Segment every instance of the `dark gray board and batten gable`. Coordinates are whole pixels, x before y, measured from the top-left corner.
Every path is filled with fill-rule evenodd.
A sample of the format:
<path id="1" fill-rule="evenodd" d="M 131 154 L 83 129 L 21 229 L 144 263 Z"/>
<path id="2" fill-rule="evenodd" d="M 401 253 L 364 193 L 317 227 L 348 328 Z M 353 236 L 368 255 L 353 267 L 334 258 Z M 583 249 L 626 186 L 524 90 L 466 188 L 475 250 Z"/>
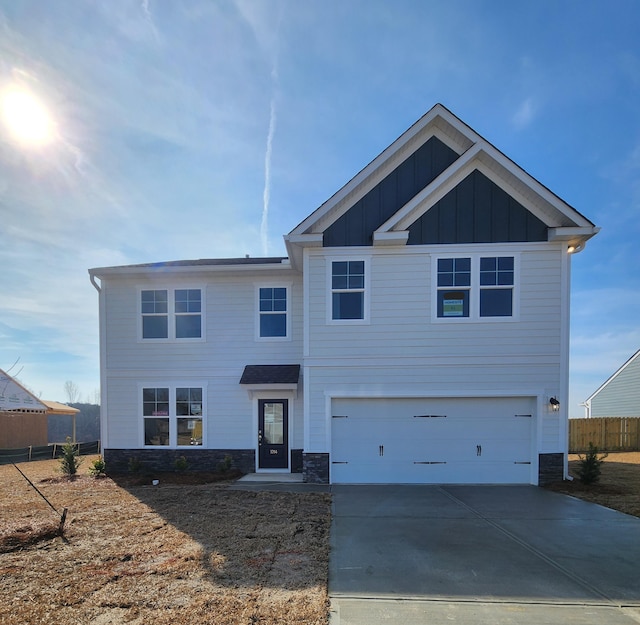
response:
<path id="1" fill-rule="evenodd" d="M 409 227 L 408 245 L 482 243 L 546 241 L 548 226 L 477 169 L 462 181 Z M 323 247 L 356 246 L 372 246 L 373 233 L 394 214 L 458 159 L 459 155 L 436 137 L 432 137 L 413 153 L 324 231 Z"/>

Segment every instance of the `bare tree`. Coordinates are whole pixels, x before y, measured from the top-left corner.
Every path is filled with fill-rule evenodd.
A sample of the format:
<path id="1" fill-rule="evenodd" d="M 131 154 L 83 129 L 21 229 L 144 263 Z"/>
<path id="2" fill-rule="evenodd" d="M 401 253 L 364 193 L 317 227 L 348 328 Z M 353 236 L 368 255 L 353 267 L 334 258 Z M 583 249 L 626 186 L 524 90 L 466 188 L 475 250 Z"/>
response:
<path id="1" fill-rule="evenodd" d="M 96 405 L 100 405 L 101 397 L 100 390 L 99 388 L 95 388 L 92 392 L 87 395 L 87 403 Z"/>
<path id="2" fill-rule="evenodd" d="M 80 392 L 79 387 L 72 381 L 69 380 L 64 383 L 64 389 L 69 403 L 75 403 L 79 400 Z"/>

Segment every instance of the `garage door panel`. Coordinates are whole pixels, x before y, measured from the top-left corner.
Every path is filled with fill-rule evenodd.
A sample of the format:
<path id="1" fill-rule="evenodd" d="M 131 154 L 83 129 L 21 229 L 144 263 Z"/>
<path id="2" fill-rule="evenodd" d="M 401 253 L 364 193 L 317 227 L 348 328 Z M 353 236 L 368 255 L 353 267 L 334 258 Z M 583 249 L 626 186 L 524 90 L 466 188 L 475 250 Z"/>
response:
<path id="1" fill-rule="evenodd" d="M 359 398 L 334 400 L 332 425 L 332 483 L 530 483 L 535 398 L 485 398 L 443 399 L 418 398 L 404 399 L 369 399 Z"/>

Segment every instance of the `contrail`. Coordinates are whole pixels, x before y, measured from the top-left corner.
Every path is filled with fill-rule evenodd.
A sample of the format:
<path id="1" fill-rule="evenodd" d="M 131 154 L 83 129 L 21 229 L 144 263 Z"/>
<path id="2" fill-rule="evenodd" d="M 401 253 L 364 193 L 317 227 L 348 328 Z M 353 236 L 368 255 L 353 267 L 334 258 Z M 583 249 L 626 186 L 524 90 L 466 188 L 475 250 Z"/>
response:
<path id="1" fill-rule="evenodd" d="M 149 0 L 142 0 L 141 6 L 145 19 L 149 25 L 152 31 L 156 44 L 160 43 L 159 42 L 159 35 L 154 22 L 153 17 L 151 13 L 150 7 Z"/>
<path id="2" fill-rule="evenodd" d="M 274 92 L 271 99 L 270 110 L 270 117 L 265 156 L 265 181 L 263 193 L 263 207 L 260 234 L 261 239 L 263 256 L 268 256 L 268 219 L 270 199 L 271 175 L 271 165 L 273 138 L 275 133 L 277 116 L 276 113 L 276 97 Z M 272 74 L 275 80 L 275 67 Z"/>
<path id="3" fill-rule="evenodd" d="M 262 252 L 264 256 L 268 256 L 269 249 L 268 232 L 268 223 L 270 202 L 271 184 L 271 165 L 273 141 L 275 133 L 277 120 L 277 115 L 276 111 L 279 63 L 279 52 L 278 47 L 280 27 L 282 20 L 282 4 L 278 1 L 278 10 L 275 31 L 275 35 L 273 41 L 273 63 L 271 71 L 272 93 L 270 104 L 270 115 L 265 156 L 265 180 L 263 194 L 263 207 L 260 231 L 260 235 L 262 246 Z"/>

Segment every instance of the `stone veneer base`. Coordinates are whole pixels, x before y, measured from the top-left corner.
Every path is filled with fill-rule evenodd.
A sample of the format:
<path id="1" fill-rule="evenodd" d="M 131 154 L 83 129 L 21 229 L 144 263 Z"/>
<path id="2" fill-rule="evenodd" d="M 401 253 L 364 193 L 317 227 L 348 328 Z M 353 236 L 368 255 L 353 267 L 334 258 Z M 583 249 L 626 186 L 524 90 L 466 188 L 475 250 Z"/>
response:
<path id="1" fill-rule="evenodd" d="M 255 471 L 255 450 L 221 449 L 104 449 L 103 456 L 106 464 L 107 472 L 120 473 L 130 472 L 130 463 L 137 462 L 140 472 L 157 471 L 175 471 L 175 463 L 178 458 L 185 457 L 187 464 L 187 471 L 214 472 L 220 463 L 228 456 L 232 458 L 231 468 L 235 468 L 245 473 L 251 473 Z"/>

